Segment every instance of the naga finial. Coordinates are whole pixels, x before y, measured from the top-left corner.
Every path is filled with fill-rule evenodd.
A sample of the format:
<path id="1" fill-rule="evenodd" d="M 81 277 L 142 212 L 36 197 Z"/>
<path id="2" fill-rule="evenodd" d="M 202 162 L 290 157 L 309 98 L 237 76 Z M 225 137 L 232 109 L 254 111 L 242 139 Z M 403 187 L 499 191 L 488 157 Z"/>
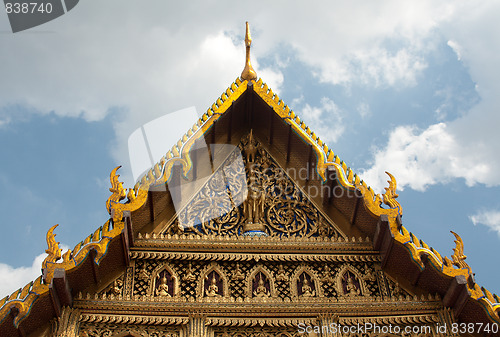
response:
<path id="1" fill-rule="evenodd" d="M 51 262 L 55 262 L 61 258 L 61 251 L 62 251 L 59 247 L 59 243 L 55 239 L 56 234 L 53 233 L 54 229 L 59 226 L 56 224 L 49 229 L 47 233 L 46 238 L 48 249 L 44 250 L 48 255 L 44 260 L 42 264 L 43 268 L 45 268 L 48 263 Z"/>
<path id="2" fill-rule="evenodd" d="M 386 181 L 389 183 L 389 187 L 385 188 L 385 192 L 382 196 L 383 198 L 383 202 L 391 208 L 399 209 L 398 210 L 399 214 L 402 215 L 402 208 L 400 204 L 395 199 L 399 196 L 396 192 L 397 187 L 397 183 L 396 180 L 393 175 L 386 171 L 385 173 L 390 177 L 390 180 Z"/>
<path id="3" fill-rule="evenodd" d="M 462 238 L 459 235 L 452 231 L 450 231 L 455 237 L 457 239 L 453 242 L 455 242 L 456 246 L 453 250 L 452 261 L 450 261 L 446 256 L 445 259 L 448 264 L 452 264 L 459 268 L 463 268 L 467 269 L 472 275 L 472 272 L 470 266 L 464 261 L 467 257 L 464 253 L 464 246 Z"/>
<path id="4" fill-rule="evenodd" d="M 118 166 L 112 170 L 110 174 L 110 179 L 111 185 L 112 187 L 108 190 L 113 193 L 112 194 L 108 199 L 106 202 L 106 207 L 109 213 L 111 214 L 111 209 L 113 205 L 113 204 L 117 203 L 126 197 L 125 189 L 123 187 L 122 182 L 119 181 L 119 175 L 115 173 L 122 166 Z"/>
<path id="5" fill-rule="evenodd" d="M 246 33 L 245 37 L 246 55 L 245 69 L 242 71 L 241 78 L 244 80 L 248 80 L 248 81 L 257 79 L 257 75 L 251 64 L 250 57 L 250 49 L 252 40 L 251 37 L 250 33 L 249 24 L 250 23 L 246 22 Z"/>

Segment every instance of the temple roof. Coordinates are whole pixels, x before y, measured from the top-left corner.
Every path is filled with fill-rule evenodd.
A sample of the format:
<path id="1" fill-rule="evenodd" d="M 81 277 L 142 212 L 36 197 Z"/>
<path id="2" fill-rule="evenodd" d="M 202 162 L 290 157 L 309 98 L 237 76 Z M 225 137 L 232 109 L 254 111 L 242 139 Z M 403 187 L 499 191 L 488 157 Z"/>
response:
<path id="1" fill-rule="evenodd" d="M 139 233 L 154 233 L 160 222 L 154 199 L 158 197 L 151 192 L 153 187 L 166 184 L 176 171 L 181 169 L 185 176 L 193 169 L 191 151 L 196 141 L 203 138 L 209 143 L 237 143 L 242 136 L 251 129 L 273 155 L 279 165 L 290 167 L 311 163 L 311 169 L 299 184 L 321 188 L 336 186 L 351 192 L 349 196 L 334 197 L 321 195 L 310 198 L 327 215 L 344 219 L 338 223 L 348 241 L 360 241 L 351 237 L 368 238 L 382 257 L 382 266 L 390 275 L 405 280 L 410 285 L 441 296 L 445 306 L 454 308 L 457 316 L 465 321 L 500 322 L 500 298 L 477 284 L 471 269 L 464 260 L 462 239 L 456 234 L 456 247 L 450 261 L 402 226 L 402 207 L 396 200 L 396 179 L 390 174 L 387 188 L 383 195 L 378 195 L 333 152 L 262 79 L 243 79 L 237 78 L 151 170 L 147 172 L 133 188 L 124 189 L 115 168 L 110 176 L 112 194 L 105 204 L 111 216 L 106 223 L 74 248 L 62 255 L 54 234 L 55 225 L 47 232 L 48 256 L 42 264 L 43 275 L 0 301 L 0 331 L 13 331 L 19 328 L 32 332 L 38 323 L 58 315 L 58 307 L 71 304 L 71 297 L 93 285 L 105 274 L 113 274 L 128 264 L 130 249 Z M 241 240 L 268 240 L 271 245 L 275 239 L 245 238 Z M 72 286 L 70 291 L 64 289 L 66 280 Z M 192 237 L 179 235 L 175 238 L 188 240 Z M 61 303 L 53 305 L 53 298 L 57 298 Z M 164 217 L 172 218 L 176 214 L 169 214 Z"/>

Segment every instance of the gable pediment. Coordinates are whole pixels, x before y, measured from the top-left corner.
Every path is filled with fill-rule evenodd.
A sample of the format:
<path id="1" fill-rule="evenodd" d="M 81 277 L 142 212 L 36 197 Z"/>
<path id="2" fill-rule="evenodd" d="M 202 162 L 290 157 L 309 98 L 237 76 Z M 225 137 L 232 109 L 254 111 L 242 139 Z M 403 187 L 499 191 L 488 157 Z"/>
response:
<path id="1" fill-rule="evenodd" d="M 318 237 L 331 239 L 346 238 L 332 219 L 325 215 L 311 200 L 309 196 L 294 180 L 295 170 L 285 170 L 275 161 L 265 147 L 249 133 L 243 137 L 238 145 L 221 160 L 215 171 L 196 192 L 189 196 L 189 200 L 170 222 L 157 232 L 162 234 L 191 233 L 199 235 L 218 235 L 227 236 L 260 235 L 283 238 Z"/>

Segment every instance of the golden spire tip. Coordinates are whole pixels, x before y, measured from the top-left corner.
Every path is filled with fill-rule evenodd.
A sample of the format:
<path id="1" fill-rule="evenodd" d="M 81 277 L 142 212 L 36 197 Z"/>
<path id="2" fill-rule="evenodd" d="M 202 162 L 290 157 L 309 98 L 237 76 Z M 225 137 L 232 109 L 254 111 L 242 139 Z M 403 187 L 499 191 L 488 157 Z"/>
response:
<path id="1" fill-rule="evenodd" d="M 246 54 L 246 58 L 245 67 L 241 75 L 242 80 L 248 80 L 248 81 L 257 79 L 257 77 L 256 73 L 251 64 L 250 57 L 250 49 L 252 40 L 251 37 L 250 33 L 249 24 L 250 23 L 246 22 L 246 33 L 245 38 Z"/>

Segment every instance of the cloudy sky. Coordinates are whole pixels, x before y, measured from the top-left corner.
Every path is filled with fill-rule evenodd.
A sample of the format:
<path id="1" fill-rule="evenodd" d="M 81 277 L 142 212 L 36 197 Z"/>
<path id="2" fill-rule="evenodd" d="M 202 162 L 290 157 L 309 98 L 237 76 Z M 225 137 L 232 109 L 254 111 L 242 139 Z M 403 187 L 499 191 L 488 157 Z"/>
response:
<path id="1" fill-rule="evenodd" d="M 499 38 L 500 1 L 406 1 L 296 2 L 289 1 L 241 2 L 228 1 L 172 2 L 161 1 L 127 2 L 112 0 L 103 2 L 81 1 L 72 11 L 42 26 L 12 35 L 6 13 L 0 13 L 0 263 L 0 297 L 10 293 L 39 275 L 45 247 L 45 233 L 58 222 L 57 239 L 67 246 L 74 246 L 107 220 L 108 174 L 118 164 L 127 188 L 132 185 L 126 139 L 138 126 L 170 112 L 192 106 L 203 113 L 242 71 L 244 56 L 244 22 L 250 20 L 253 40 L 252 59 L 258 75 L 276 91 L 336 153 L 378 191 L 384 190 L 386 169 L 398 179 L 405 226 L 443 255 L 451 256 L 454 245 L 451 229 L 463 237 L 466 255 L 479 283 L 493 292 L 500 293 L 498 253 L 500 242 L 500 94 Z"/>

